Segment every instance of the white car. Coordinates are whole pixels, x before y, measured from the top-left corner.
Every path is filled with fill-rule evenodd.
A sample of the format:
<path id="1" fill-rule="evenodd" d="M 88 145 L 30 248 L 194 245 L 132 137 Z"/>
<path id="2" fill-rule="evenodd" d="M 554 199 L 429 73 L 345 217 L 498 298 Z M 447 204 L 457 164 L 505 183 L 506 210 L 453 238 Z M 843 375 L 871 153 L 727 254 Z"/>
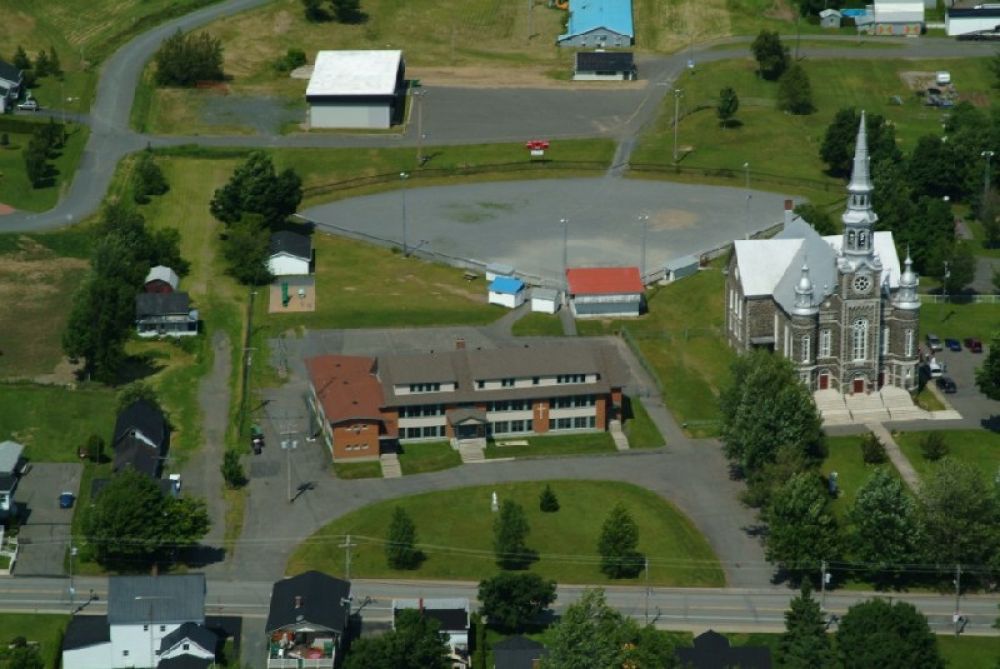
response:
<path id="1" fill-rule="evenodd" d="M 35 99 L 30 98 L 17 105 L 17 110 L 28 111 L 39 111 L 41 108 Z"/>
<path id="2" fill-rule="evenodd" d="M 937 84 L 943 86 L 947 85 L 951 83 L 951 77 L 950 72 L 946 71 L 938 71 L 936 74 L 935 80 Z"/>

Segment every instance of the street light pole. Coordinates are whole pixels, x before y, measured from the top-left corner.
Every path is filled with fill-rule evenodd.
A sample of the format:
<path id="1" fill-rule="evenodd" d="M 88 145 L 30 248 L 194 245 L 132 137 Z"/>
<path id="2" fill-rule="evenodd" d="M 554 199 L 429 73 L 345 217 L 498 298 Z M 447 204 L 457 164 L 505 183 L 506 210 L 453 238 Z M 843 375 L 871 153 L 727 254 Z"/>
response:
<path id="1" fill-rule="evenodd" d="M 563 227 L 563 277 L 565 279 L 568 268 L 568 218 L 561 218 L 560 221 Z"/>
<path id="2" fill-rule="evenodd" d="M 286 453 L 287 488 L 287 494 L 288 502 L 291 503 L 295 500 L 292 495 L 291 472 L 291 451 L 296 449 L 298 444 L 297 440 L 286 440 L 281 441 L 281 447 Z"/>
<path id="3" fill-rule="evenodd" d="M 947 282 L 950 277 L 949 261 L 944 261 L 944 272 L 942 280 L 942 289 L 944 301 L 947 302 L 948 293 L 947 288 Z"/>
<path id="4" fill-rule="evenodd" d="M 746 203 L 745 220 L 745 235 L 746 239 L 750 239 L 750 204 L 752 196 L 750 190 L 750 166 L 749 162 L 745 162 L 743 166 L 745 174 Z"/>
<path id="5" fill-rule="evenodd" d="M 985 203 L 989 190 L 991 179 L 991 160 L 995 153 L 991 150 L 984 150 L 980 155 L 986 159 L 984 178 L 983 202 Z"/>
<path id="6" fill-rule="evenodd" d="M 74 566 L 74 558 L 78 552 L 77 548 L 71 544 L 69 554 L 69 587 L 68 591 L 70 604 L 70 614 L 74 614 L 75 602 L 75 588 L 73 568 Z"/>
<path id="7" fill-rule="evenodd" d="M 648 221 L 649 217 L 647 214 L 643 214 L 638 217 L 642 224 L 641 253 L 640 275 L 644 278 L 646 273 L 646 251 L 647 241 Z"/>
<path id="8" fill-rule="evenodd" d="M 679 115 L 679 102 L 682 95 L 682 89 L 674 89 L 674 95 L 675 99 L 673 145 L 673 163 L 676 165 L 678 161 L 678 137 Z"/>
<path id="9" fill-rule="evenodd" d="M 415 90 L 412 95 L 416 98 L 417 114 L 417 167 L 423 165 L 422 142 L 423 138 L 422 125 L 422 109 L 423 105 L 422 101 L 423 97 L 427 92 L 423 90 Z"/>
<path id="10" fill-rule="evenodd" d="M 955 636 L 959 636 L 961 619 L 960 610 L 960 595 L 961 587 L 960 582 L 962 570 L 960 564 L 957 564 L 956 567 L 954 583 L 955 583 L 955 612 L 953 617 L 955 628 Z"/>
<path id="11" fill-rule="evenodd" d="M 405 172 L 400 172 L 400 177 L 402 184 L 401 202 L 402 204 L 402 249 L 404 258 L 408 256 L 407 231 L 406 191 L 407 189 L 406 184 L 409 174 Z"/>

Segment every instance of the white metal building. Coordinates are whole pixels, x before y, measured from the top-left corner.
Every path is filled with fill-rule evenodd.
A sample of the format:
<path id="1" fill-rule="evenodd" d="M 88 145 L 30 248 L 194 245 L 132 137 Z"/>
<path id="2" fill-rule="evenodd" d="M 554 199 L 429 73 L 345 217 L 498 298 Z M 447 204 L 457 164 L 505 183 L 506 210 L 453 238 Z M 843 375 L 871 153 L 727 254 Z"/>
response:
<path id="1" fill-rule="evenodd" d="M 879 35 L 921 35 L 925 28 L 925 8 L 922 0 L 875 0 L 873 9 L 874 23 L 874 34 Z"/>
<path id="2" fill-rule="evenodd" d="M 533 288 L 531 292 L 531 311 L 550 314 L 556 313 L 560 307 L 559 292 L 554 289 L 542 288 Z"/>
<path id="3" fill-rule="evenodd" d="M 996 31 L 1000 24 L 1000 5 L 985 8 L 954 8 L 947 11 L 945 23 L 947 36 L 956 36 L 975 32 L 990 31 Z"/>
<path id="4" fill-rule="evenodd" d="M 570 268 L 566 270 L 567 291 L 573 315 L 578 318 L 638 317 L 641 313 L 644 299 L 644 287 L 638 267 L 627 267 L 595 268 Z"/>
<path id="5" fill-rule="evenodd" d="M 525 284 L 519 279 L 511 277 L 498 277 L 490 283 L 489 287 L 488 300 L 489 304 L 495 304 L 511 308 L 515 308 L 521 305 L 525 300 Z"/>
<path id="6" fill-rule="evenodd" d="M 347 50 L 343 51 L 320 51 L 317 55 L 313 72 L 306 91 L 306 99 L 310 106 L 309 115 L 310 128 L 359 128 L 366 129 L 389 128 L 395 121 L 399 123 L 405 96 L 405 65 L 400 50 Z"/>
<path id="7" fill-rule="evenodd" d="M 269 273 L 274 276 L 300 276 L 309 274 L 312 257 L 311 238 L 307 235 L 285 230 L 271 234 L 268 262 Z"/>

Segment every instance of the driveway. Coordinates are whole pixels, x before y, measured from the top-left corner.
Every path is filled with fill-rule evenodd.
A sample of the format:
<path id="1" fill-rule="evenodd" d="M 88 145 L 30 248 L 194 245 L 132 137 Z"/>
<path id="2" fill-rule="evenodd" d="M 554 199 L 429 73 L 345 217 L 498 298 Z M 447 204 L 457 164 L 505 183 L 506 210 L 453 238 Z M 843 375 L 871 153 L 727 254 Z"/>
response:
<path id="1" fill-rule="evenodd" d="M 16 498 L 24 520 L 19 533 L 20 551 L 15 568 L 16 576 L 52 576 L 65 574 L 64 559 L 71 540 L 71 522 L 75 509 L 59 509 L 58 494 L 63 491 L 71 491 L 78 495 L 83 468 L 80 463 L 33 463 L 29 472 L 20 480 L 16 493 Z"/>
<path id="2" fill-rule="evenodd" d="M 988 398 L 980 392 L 975 383 L 975 369 L 983 365 L 986 356 L 985 352 L 981 354 L 972 353 L 963 347 L 959 353 L 946 350 L 935 353 L 935 358 L 946 366 L 946 374 L 955 381 L 957 388 L 956 393 L 944 396 L 962 416 L 962 423 L 971 428 L 985 427 L 995 430 L 1000 430 L 1000 402 Z"/>

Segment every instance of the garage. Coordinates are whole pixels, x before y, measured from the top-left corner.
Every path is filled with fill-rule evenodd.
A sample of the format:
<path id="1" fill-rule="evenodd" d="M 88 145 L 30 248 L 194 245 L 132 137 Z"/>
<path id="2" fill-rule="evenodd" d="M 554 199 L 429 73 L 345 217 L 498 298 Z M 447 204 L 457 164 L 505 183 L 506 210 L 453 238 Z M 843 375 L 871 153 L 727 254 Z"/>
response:
<path id="1" fill-rule="evenodd" d="M 309 124 L 311 128 L 354 129 L 386 129 L 401 122 L 405 96 L 405 65 L 400 50 L 318 51 L 313 71 L 307 87 L 306 98 L 309 105 Z"/>

